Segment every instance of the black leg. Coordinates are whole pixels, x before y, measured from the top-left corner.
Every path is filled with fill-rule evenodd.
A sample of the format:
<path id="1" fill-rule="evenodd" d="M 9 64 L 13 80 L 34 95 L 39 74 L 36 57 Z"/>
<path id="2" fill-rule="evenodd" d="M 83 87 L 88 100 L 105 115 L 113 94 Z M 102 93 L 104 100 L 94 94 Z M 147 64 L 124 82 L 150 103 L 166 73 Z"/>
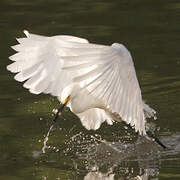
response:
<path id="1" fill-rule="evenodd" d="M 59 112 L 60 114 L 63 110 L 66 104 L 67 103 L 64 104 L 60 103 L 60 105 L 56 114 L 55 115 L 54 120 L 53 118 L 53 122 L 57 122 L 55 121 L 57 120 L 59 116 Z"/>
<path id="2" fill-rule="evenodd" d="M 147 133 L 148 137 L 152 138 L 155 142 L 165 149 L 168 148 L 156 137 L 155 136 L 152 132 L 153 131 L 148 130 L 147 132 L 146 130 L 146 135 Z"/>
<path id="3" fill-rule="evenodd" d="M 165 149 L 167 149 L 167 147 L 156 137 L 155 136 L 152 132 L 153 131 L 147 130 L 146 133 L 148 137 L 149 137 L 162 147 Z M 122 121 L 123 124 L 130 127 L 131 126 L 125 123 L 127 122 Z"/>

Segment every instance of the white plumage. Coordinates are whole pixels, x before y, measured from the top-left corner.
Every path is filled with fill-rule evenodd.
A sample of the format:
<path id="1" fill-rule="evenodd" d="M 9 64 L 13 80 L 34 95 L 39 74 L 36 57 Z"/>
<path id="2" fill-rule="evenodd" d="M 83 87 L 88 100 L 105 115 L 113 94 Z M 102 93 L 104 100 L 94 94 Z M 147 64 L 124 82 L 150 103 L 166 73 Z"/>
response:
<path id="1" fill-rule="evenodd" d="M 110 46 L 100 45 L 90 43 L 85 39 L 69 36 L 56 36 L 50 37 L 35 35 L 25 31 L 27 37 L 18 39 L 19 44 L 12 47 L 18 53 L 8 58 L 15 62 L 7 66 L 8 70 L 14 73 L 17 73 L 14 78 L 21 82 L 26 80 L 24 87 L 29 89 L 31 93 L 37 94 L 42 93 L 48 93 L 54 96 L 57 96 L 61 101 L 70 95 L 70 100 L 68 104 L 72 112 L 73 112 L 80 118 L 83 125 L 88 129 L 98 129 L 102 122 L 106 121 L 108 124 L 112 124 L 114 120 L 119 121 L 121 119 L 135 128 L 135 131 L 139 131 L 140 134 L 146 134 L 145 127 L 146 120 L 145 114 L 149 117 L 154 116 L 155 111 L 143 102 L 139 85 L 136 75 L 131 55 L 124 45 L 115 43 Z"/>

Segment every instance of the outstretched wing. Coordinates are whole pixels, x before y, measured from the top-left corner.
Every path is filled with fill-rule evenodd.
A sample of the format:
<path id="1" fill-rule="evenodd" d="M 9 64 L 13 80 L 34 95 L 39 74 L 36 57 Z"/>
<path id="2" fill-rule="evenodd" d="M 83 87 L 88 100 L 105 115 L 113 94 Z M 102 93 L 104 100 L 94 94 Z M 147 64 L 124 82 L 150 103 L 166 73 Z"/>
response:
<path id="1" fill-rule="evenodd" d="M 111 46 L 105 46 L 88 43 L 86 39 L 79 38 L 71 36 L 58 36 L 48 37 L 30 34 L 26 31 L 25 33 L 28 38 L 21 38 L 16 40 L 21 44 L 11 47 L 17 51 L 17 53 L 9 58 L 15 62 L 7 66 L 7 69 L 16 74 L 15 79 L 22 82 L 26 80 L 24 87 L 28 88 L 33 93 L 38 94 L 42 92 L 45 93 L 49 93 L 55 96 L 60 96 L 64 88 L 72 83 L 79 83 L 82 88 L 85 88 L 96 97 L 102 100 L 111 113 L 116 113 L 125 121 L 135 127 L 135 130 L 141 134 L 145 134 L 145 119 L 143 109 L 143 105 L 140 88 L 137 79 L 132 59 L 128 50 L 122 45 L 116 43 Z"/>
<path id="2" fill-rule="evenodd" d="M 72 57 L 68 56 L 64 58 L 66 60 L 66 64 L 64 67 L 64 69 L 72 70 L 73 71 L 78 68 L 81 74 L 73 79 L 73 81 L 80 84 L 82 88 L 86 88 L 93 96 L 98 98 L 102 100 L 107 108 L 111 113 L 117 113 L 122 119 L 135 128 L 136 131 L 139 131 L 140 134 L 146 134 L 145 129 L 145 119 L 143 109 L 143 104 L 141 95 L 141 91 L 139 85 L 136 75 L 132 58 L 128 50 L 123 45 L 116 43 L 112 45 L 101 49 L 101 52 L 89 55 L 81 55 L 74 57 L 73 55 Z"/>
<path id="3" fill-rule="evenodd" d="M 77 75 L 77 71 L 75 72 L 68 72 L 62 69 L 65 63 L 64 59 L 61 57 L 72 56 L 78 56 L 88 52 L 91 53 L 97 52 L 103 46 L 90 46 L 86 39 L 79 38 L 71 36 L 57 36 L 49 37 L 31 34 L 26 31 L 24 31 L 27 37 L 18 39 L 19 44 L 11 47 L 18 53 L 8 58 L 15 62 L 7 66 L 8 70 L 14 73 L 17 73 L 14 78 L 18 81 L 22 82 L 28 80 L 24 83 L 24 87 L 29 89 L 31 93 L 37 94 L 42 93 L 49 93 L 55 96 L 60 96 L 64 88 L 72 83 L 72 78 Z"/>

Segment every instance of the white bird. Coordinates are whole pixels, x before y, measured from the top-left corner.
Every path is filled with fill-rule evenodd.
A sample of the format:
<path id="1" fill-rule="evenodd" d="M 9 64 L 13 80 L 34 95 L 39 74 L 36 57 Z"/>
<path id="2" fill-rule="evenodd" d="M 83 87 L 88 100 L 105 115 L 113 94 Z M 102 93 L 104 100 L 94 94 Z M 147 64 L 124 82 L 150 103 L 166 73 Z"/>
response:
<path id="1" fill-rule="evenodd" d="M 27 31 L 23 31 L 27 37 L 17 39 L 19 44 L 11 47 L 18 53 L 8 58 L 14 62 L 6 67 L 8 70 L 16 74 L 14 79 L 21 82 L 26 81 L 23 86 L 29 89 L 30 92 L 36 94 L 43 93 L 57 96 L 63 105 L 67 105 L 80 119 L 83 125 L 88 129 L 98 129 L 104 121 L 111 125 L 114 120 L 119 121 L 124 121 L 134 127 L 136 132 L 139 132 L 140 135 L 146 135 L 145 125 L 146 123 L 146 118 L 154 117 L 155 111 L 143 102 L 140 87 L 137 79 L 133 61 L 130 53 L 124 45 L 115 43 L 110 46 L 90 43 L 85 39 L 72 36 L 61 35 L 49 37 L 32 34 Z"/>

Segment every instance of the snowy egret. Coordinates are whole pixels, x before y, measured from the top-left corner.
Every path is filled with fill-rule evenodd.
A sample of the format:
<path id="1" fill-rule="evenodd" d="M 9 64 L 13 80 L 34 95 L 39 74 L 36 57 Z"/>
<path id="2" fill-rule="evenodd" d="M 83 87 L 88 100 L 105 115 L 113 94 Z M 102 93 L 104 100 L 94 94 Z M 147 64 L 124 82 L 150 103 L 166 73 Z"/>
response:
<path id="1" fill-rule="evenodd" d="M 58 114 L 64 107 L 66 105 L 79 117 L 83 125 L 88 129 L 98 129 L 104 121 L 111 125 L 114 120 L 119 121 L 123 121 L 132 126 L 141 135 L 146 135 L 146 131 L 145 126 L 147 118 L 155 116 L 155 111 L 143 102 L 140 89 L 131 55 L 125 46 L 116 42 L 110 46 L 106 45 L 101 45 L 90 43 L 85 39 L 67 35 L 61 35 L 49 37 L 32 34 L 27 31 L 24 31 L 26 37 L 17 39 L 19 44 L 11 47 L 18 53 L 9 57 L 9 59 L 15 62 L 7 66 L 8 70 L 16 74 L 14 79 L 21 82 L 26 81 L 23 86 L 29 89 L 30 92 L 36 94 L 43 93 L 50 94 L 57 97 L 61 103 L 60 107 L 56 115 L 55 119 L 57 118 Z"/>

